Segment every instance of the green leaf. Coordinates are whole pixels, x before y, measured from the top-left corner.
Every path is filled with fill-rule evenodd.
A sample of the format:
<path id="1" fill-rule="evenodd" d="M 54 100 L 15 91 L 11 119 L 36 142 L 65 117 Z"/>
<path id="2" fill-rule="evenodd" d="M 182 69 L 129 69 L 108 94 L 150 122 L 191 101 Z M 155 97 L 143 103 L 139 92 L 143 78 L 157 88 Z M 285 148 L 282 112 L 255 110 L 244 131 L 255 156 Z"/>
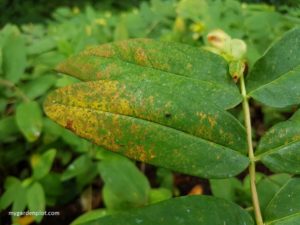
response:
<path id="1" fill-rule="evenodd" d="M 56 154 L 56 150 L 55 149 L 51 149 L 40 155 L 33 155 L 31 158 L 31 164 L 33 171 L 33 177 L 36 179 L 40 179 L 42 178 L 49 173 L 50 170 Z"/>
<path id="2" fill-rule="evenodd" d="M 215 224 L 254 225 L 254 224 L 249 214 L 238 206 L 233 203 L 220 199 L 208 196 L 190 196 L 186 197 L 182 197 L 164 201 L 159 203 L 142 208 L 136 209 L 121 213 L 108 216 L 89 222 L 85 223 L 85 225 L 95 225 L 99 224 L 112 225 L 120 224 L 125 225 L 140 224 L 147 225 L 151 225 L 155 224 L 160 225 L 170 225 L 195 224 L 200 225 Z"/>
<path id="3" fill-rule="evenodd" d="M 118 81 L 139 80 L 152 81 L 162 86 L 169 85 L 176 85 L 173 90 L 179 91 L 190 98 L 204 97 L 208 102 L 212 102 L 224 108 L 230 108 L 241 102 L 241 96 L 236 86 L 228 74 L 228 67 L 225 61 L 220 57 L 212 53 L 190 46 L 173 42 L 164 42 L 147 39 L 133 39 L 131 40 L 121 41 L 103 45 L 89 49 L 73 57 L 58 65 L 57 70 L 62 73 L 68 74 L 84 81 L 99 80 L 114 80 Z"/>
<path id="4" fill-rule="evenodd" d="M 300 218 L 300 178 L 295 177 L 288 181 L 277 193 L 274 197 L 269 203 L 265 211 L 264 216 L 266 225 L 294 225 L 299 224 Z"/>
<path id="5" fill-rule="evenodd" d="M 132 162 L 126 158 L 118 156 L 114 156 L 101 161 L 98 166 L 100 174 L 104 182 L 103 194 L 104 202 L 107 208 L 111 210 L 122 210 L 130 208 L 143 206 L 147 204 L 148 202 L 150 190 L 150 186 L 148 181 L 144 174 L 142 174 Z"/>
<path id="6" fill-rule="evenodd" d="M 172 193 L 169 189 L 165 188 L 154 188 L 150 190 L 150 192 L 149 203 L 151 204 L 155 203 L 172 198 Z"/>
<path id="7" fill-rule="evenodd" d="M 108 212 L 104 209 L 97 209 L 85 213 L 80 216 L 74 220 L 71 224 L 72 225 L 77 225 L 84 224 L 88 222 L 108 215 Z"/>
<path id="8" fill-rule="evenodd" d="M 41 96 L 41 95 L 45 94 L 46 91 L 49 90 L 50 87 L 53 86 L 56 81 L 56 77 L 52 75 L 48 74 L 49 75 L 45 74 L 47 75 L 43 75 L 31 81 L 20 87 L 27 97 L 31 99 L 34 99 Z"/>
<path id="9" fill-rule="evenodd" d="M 19 105 L 16 110 L 16 121 L 18 126 L 20 130 L 28 141 L 32 142 L 36 141 L 39 137 L 41 133 L 42 127 L 42 113 L 39 104 L 36 102 L 24 102 Z"/>
<path id="10" fill-rule="evenodd" d="M 64 172 L 62 175 L 61 180 L 64 181 L 80 175 L 82 174 L 85 176 L 87 176 L 87 171 L 88 171 L 93 167 L 93 163 L 89 157 L 87 156 L 89 155 L 82 155 L 74 160 L 68 167 Z"/>
<path id="11" fill-rule="evenodd" d="M 24 71 L 26 66 L 26 52 L 25 39 L 21 36 L 19 32 L 11 32 L 11 34 L 7 37 L 4 45 L 2 51 L 3 56 L 2 57 L 3 71 L 6 79 L 15 83 L 17 83 L 20 79 L 23 74 Z"/>
<path id="12" fill-rule="evenodd" d="M 28 207 L 29 211 L 34 212 L 44 212 L 45 210 L 46 203 L 45 200 L 45 196 L 43 188 L 39 182 L 35 182 L 30 186 L 28 187 L 27 192 L 27 197 Z M 44 215 L 35 215 L 35 219 L 38 223 L 39 222 L 42 220 L 43 216 Z"/>
<path id="13" fill-rule="evenodd" d="M 288 121 L 278 123 L 274 126 L 262 137 L 258 146 L 256 154 L 256 158 L 260 160 L 269 168 L 273 171 L 279 172 L 283 172 L 295 174 L 300 174 L 300 113 L 299 109 Z"/>
<path id="14" fill-rule="evenodd" d="M 17 178 L 13 177 L 8 177 L 5 181 L 5 187 L 6 191 L 1 195 L 0 200 L 0 209 L 5 209 L 14 202 L 16 198 L 16 194 L 21 187 L 21 183 Z"/>
<path id="15" fill-rule="evenodd" d="M 19 131 L 17 126 L 16 124 L 15 117 L 13 116 L 6 116 L 8 117 L 1 118 L 0 121 L 0 138 L 3 142 L 7 140 L 8 139 L 14 139 L 17 135 Z"/>
<path id="16" fill-rule="evenodd" d="M 256 100 L 272 107 L 284 107 L 286 106 L 300 103 L 300 53 L 298 50 L 300 47 L 300 28 L 288 32 L 269 49 L 262 58 L 259 59 L 255 64 L 253 69 L 247 79 L 247 90 L 250 96 Z"/>
<path id="17" fill-rule="evenodd" d="M 262 210 L 263 213 L 268 204 L 275 195 L 280 189 L 291 177 L 290 175 L 286 174 L 276 174 L 274 175 L 268 176 L 260 180 L 257 184 L 257 189 L 259 200 L 261 210 Z"/>
<path id="18" fill-rule="evenodd" d="M 236 194 L 237 190 L 242 188 L 242 185 L 240 181 L 236 178 L 229 178 L 227 179 L 211 179 L 210 181 L 210 185 L 212 192 L 212 193 L 215 197 L 219 197 L 230 201 L 234 201 L 237 200 Z"/>

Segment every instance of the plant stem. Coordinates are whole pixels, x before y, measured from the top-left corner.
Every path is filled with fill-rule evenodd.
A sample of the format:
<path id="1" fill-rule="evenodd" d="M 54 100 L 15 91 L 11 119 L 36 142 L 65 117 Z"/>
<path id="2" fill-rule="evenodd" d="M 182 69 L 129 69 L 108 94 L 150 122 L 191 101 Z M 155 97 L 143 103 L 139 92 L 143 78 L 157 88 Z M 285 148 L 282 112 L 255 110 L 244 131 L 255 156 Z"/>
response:
<path id="1" fill-rule="evenodd" d="M 257 225 L 264 225 L 263 221 L 260 208 L 258 196 L 256 187 L 256 183 L 255 158 L 253 149 L 252 138 L 252 133 L 251 122 L 250 111 L 247 93 L 245 87 L 244 76 L 242 75 L 240 79 L 241 90 L 243 98 L 243 108 L 245 124 L 247 135 L 248 150 L 248 154 L 250 161 L 249 169 L 250 181 L 252 200 L 255 216 L 256 221 Z"/>
<path id="2" fill-rule="evenodd" d="M 31 101 L 30 100 L 15 84 L 10 81 L 2 79 L 0 79 L 0 86 L 5 86 L 3 87 L 12 88 L 10 89 L 14 90 L 15 94 L 24 101 L 27 102 Z"/>

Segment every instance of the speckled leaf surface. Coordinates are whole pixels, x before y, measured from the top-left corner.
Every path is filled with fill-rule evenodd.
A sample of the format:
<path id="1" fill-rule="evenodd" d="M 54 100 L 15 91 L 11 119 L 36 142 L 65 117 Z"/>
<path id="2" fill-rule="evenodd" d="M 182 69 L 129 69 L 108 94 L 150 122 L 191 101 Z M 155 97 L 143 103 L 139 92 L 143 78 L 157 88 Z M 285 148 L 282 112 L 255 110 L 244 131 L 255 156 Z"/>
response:
<path id="1" fill-rule="evenodd" d="M 233 203 L 217 198 L 206 196 L 190 196 L 184 197 L 176 198 L 142 208 L 108 216 L 89 222 L 83 224 L 86 225 L 145 225 L 205 225 L 211 224 L 218 225 L 254 225 L 251 217 L 246 211 Z"/>
<path id="2" fill-rule="evenodd" d="M 91 48 L 79 54 L 60 64 L 57 68 L 58 71 L 78 78 L 84 81 L 99 80 L 115 80 L 119 81 L 128 80 L 147 80 L 156 82 L 159 84 L 175 83 L 180 83 L 182 90 L 181 94 L 189 94 L 190 99 L 196 96 L 204 96 L 208 101 L 225 108 L 231 108 L 241 102 L 241 96 L 236 86 L 228 74 L 228 68 L 227 64 L 221 57 L 204 50 L 186 45 L 173 42 L 165 42 L 148 39 L 131 39 L 133 40 L 122 41 L 111 43 Z M 176 92 L 175 88 L 172 92 Z"/>
<path id="3" fill-rule="evenodd" d="M 288 181 L 269 203 L 265 211 L 264 216 L 266 225 L 300 225 L 300 177 L 295 177 Z"/>
<path id="4" fill-rule="evenodd" d="M 274 107 L 284 107 L 286 106 L 300 103 L 300 29 L 298 28 L 287 33 L 270 48 L 261 59 L 256 62 L 253 69 L 247 79 L 247 90 L 250 96 L 262 103 Z"/>
<path id="5" fill-rule="evenodd" d="M 133 159 L 164 167 L 188 174 L 204 177 L 228 177 L 238 174 L 248 166 L 248 160 L 246 155 L 245 131 L 241 124 L 229 113 L 199 97 L 192 100 L 181 94 L 181 89 L 177 87 L 177 93 L 172 92 L 172 85 L 161 86 L 149 81 L 104 81 L 100 80 L 74 84 L 57 90 L 51 93 L 45 102 L 44 107 L 47 114 L 52 119 L 80 136 L 88 139 L 99 145 Z"/>
<path id="6" fill-rule="evenodd" d="M 300 174 L 300 109 L 287 121 L 283 122 L 277 124 L 270 129 L 262 138 L 259 144 L 258 149 L 256 153 L 256 157 L 261 160 L 264 164 L 272 170 L 276 172 L 285 172 L 293 174 Z"/>

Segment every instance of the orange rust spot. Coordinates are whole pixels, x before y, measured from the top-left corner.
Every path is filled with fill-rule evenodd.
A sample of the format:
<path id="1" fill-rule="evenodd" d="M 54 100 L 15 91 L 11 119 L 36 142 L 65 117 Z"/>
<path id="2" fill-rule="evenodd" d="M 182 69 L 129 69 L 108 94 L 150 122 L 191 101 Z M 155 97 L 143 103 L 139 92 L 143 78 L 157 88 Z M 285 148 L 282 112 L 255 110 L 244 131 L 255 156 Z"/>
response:
<path id="1" fill-rule="evenodd" d="M 73 131 L 73 121 L 68 119 L 67 119 L 66 123 L 65 128 L 70 130 Z"/>
<path id="2" fill-rule="evenodd" d="M 216 124 L 216 119 L 214 117 L 210 116 L 207 117 L 209 123 L 212 129 Z"/>
<path id="3" fill-rule="evenodd" d="M 142 65 L 147 65 L 148 59 L 147 61 L 147 56 L 144 50 L 145 49 L 139 48 L 137 48 L 135 52 L 135 53 L 134 57 L 136 62 Z"/>
<path id="4" fill-rule="evenodd" d="M 150 150 L 147 152 L 144 147 L 145 146 L 139 145 L 134 145 L 136 146 L 132 146 L 127 152 L 126 155 L 130 158 L 136 159 L 141 161 L 143 162 L 147 162 L 156 157 L 154 150 Z"/>

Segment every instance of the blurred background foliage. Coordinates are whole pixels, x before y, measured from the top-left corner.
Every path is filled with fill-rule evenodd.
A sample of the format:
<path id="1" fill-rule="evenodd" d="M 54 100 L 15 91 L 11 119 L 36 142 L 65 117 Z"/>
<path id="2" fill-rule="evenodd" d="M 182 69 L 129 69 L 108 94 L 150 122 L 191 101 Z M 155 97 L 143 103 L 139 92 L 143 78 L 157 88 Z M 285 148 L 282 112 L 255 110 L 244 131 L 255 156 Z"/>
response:
<path id="1" fill-rule="evenodd" d="M 78 137 L 46 118 L 42 110 L 43 100 L 50 90 L 77 82 L 74 78 L 55 73 L 53 69 L 57 63 L 89 46 L 131 38 L 144 37 L 185 43 L 196 46 L 205 46 L 207 33 L 214 29 L 222 29 L 233 37 L 245 40 L 248 47 L 247 57 L 250 67 L 263 53 L 272 42 L 286 31 L 300 24 L 300 5 L 298 0 L 268 0 L 264 1 L 252 0 L 243 1 L 231 0 L 172 0 L 128 1 L 106 0 L 75 1 L 59 0 L 51 1 L 41 0 L 37 1 L 1 0 L 0 5 L 0 186 L 0 224 L 11 224 L 11 220 L 16 224 L 22 225 L 35 223 L 48 224 L 68 224 L 84 212 L 88 212 L 74 221 L 73 224 L 79 224 L 83 221 L 125 209 L 142 206 L 183 194 L 212 194 L 235 201 L 245 207 L 250 206 L 251 201 L 248 186 L 248 176 L 242 179 L 212 180 L 210 189 L 205 181 L 195 181 L 191 178 L 174 176 L 171 172 L 161 168 L 155 168 L 139 163 L 135 164 L 129 160 L 106 151 Z M 259 137 L 270 125 L 285 119 L 292 109 L 283 109 L 277 110 L 257 105 L 258 113 L 254 114 L 258 119 L 253 121 Z M 60 211 L 62 216 L 50 217 L 35 216 L 15 217 L 8 216 L 8 211 L 23 211 L 27 209 L 33 211 Z M 280 187 L 279 183 L 289 178 L 287 174 L 276 178 L 276 182 L 264 174 L 259 174 L 259 180 L 269 184 L 267 191 L 262 184 L 262 199 L 270 189 L 276 190 Z M 184 184 L 180 186 L 181 179 Z"/>

